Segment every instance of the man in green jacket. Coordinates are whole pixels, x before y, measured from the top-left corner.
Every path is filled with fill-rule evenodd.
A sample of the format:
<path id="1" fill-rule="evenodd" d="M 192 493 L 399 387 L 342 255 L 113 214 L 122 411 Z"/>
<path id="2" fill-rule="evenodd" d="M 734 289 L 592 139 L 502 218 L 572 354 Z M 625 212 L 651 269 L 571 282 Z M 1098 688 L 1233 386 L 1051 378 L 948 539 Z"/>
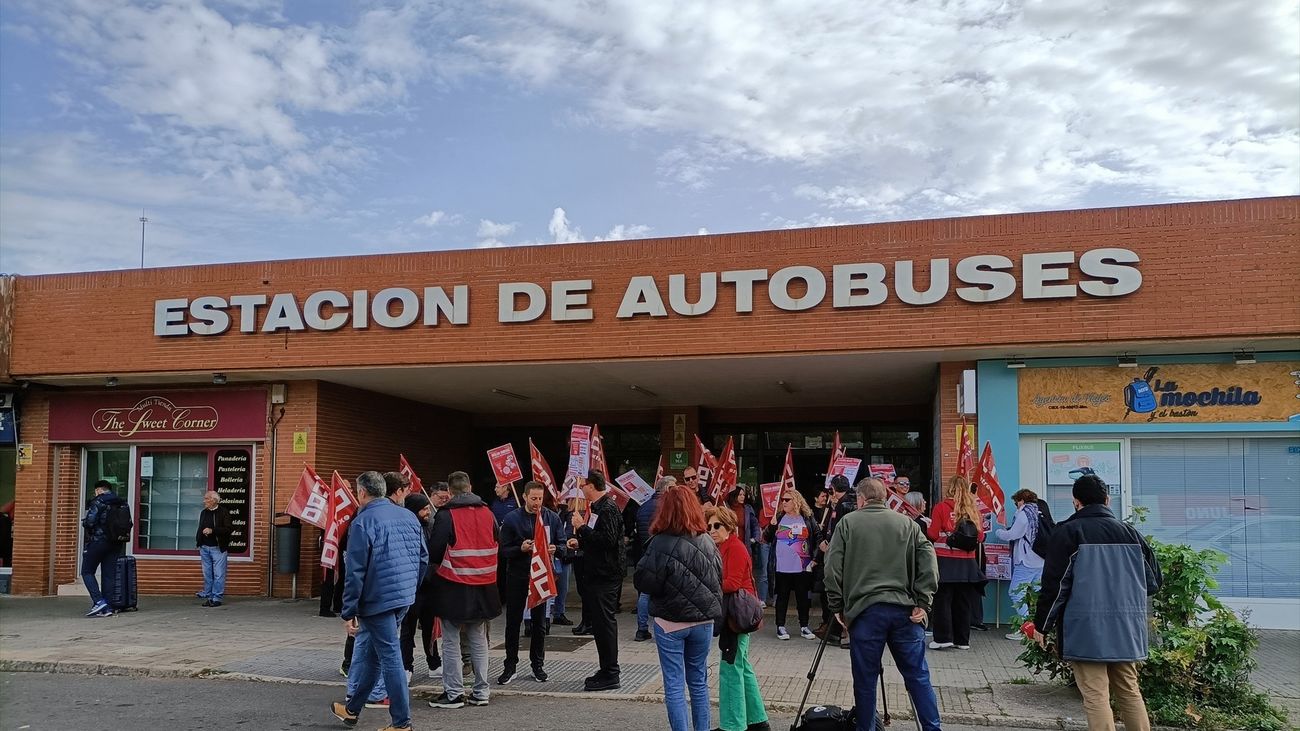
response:
<path id="1" fill-rule="evenodd" d="M 938 707 L 925 656 L 924 627 L 938 583 L 938 570 L 933 546 L 913 520 L 886 507 L 887 487 L 878 479 L 868 477 L 857 484 L 857 509 L 840 520 L 831 541 L 825 565 L 825 587 L 830 609 L 849 634 L 858 731 L 875 729 L 876 685 L 882 670 L 881 659 L 886 643 L 900 671 L 924 731 L 940 731 Z"/>

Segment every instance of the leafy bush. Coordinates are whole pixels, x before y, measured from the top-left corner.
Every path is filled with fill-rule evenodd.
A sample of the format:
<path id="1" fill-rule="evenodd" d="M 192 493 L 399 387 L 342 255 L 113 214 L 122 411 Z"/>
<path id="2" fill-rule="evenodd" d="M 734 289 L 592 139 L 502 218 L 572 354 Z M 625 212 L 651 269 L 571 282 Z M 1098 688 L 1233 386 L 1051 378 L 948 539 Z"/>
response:
<path id="1" fill-rule="evenodd" d="M 1252 654 L 1260 642 L 1257 634 L 1239 617 L 1210 594 L 1217 585 L 1213 575 L 1227 557 L 1211 549 L 1197 550 L 1185 545 L 1164 543 L 1147 537 L 1163 573 L 1163 586 L 1152 599 L 1151 639 L 1149 657 L 1138 674 L 1150 717 L 1158 724 L 1198 729 L 1245 729 L 1249 731 L 1276 731 L 1286 728 L 1286 714 L 1250 684 L 1249 676 L 1256 664 Z M 1050 678 L 1073 681 L 1068 665 L 1057 656 L 1053 647 L 1047 652 L 1026 639 L 1027 648 L 1018 659 L 1035 674 L 1047 673 Z M 1031 617 L 1037 602 L 1039 587 L 1035 584 L 1028 593 Z"/>

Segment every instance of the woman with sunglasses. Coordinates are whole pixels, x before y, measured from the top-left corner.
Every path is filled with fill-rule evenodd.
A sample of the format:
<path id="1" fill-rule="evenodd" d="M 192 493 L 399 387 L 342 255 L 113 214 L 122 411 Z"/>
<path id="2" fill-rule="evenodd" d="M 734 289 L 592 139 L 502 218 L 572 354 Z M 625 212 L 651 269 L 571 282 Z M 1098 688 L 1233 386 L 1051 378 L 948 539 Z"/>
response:
<path id="1" fill-rule="evenodd" d="M 814 551 L 820 541 L 821 533 L 804 498 L 797 491 L 789 490 L 782 495 L 780 505 L 781 513 L 764 531 L 765 538 L 774 545 L 776 561 L 776 635 L 779 640 L 790 640 L 790 635 L 785 627 L 790 593 L 794 593 L 800 627 L 800 636 L 812 640 L 818 639 L 809 627 Z"/>
<path id="2" fill-rule="evenodd" d="M 668 719 L 672 731 L 710 731 L 710 703 L 707 678 L 708 656 L 715 622 L 722 618 L 721 558 L 713 540 L 706 535 L 706 521 L 696 493 L 684 486 L 672 486 L 661 496 L 650 528 L 651 536 L 633 575 L 636 590 L 648 595 L 654 635 L 660 662 Z M 690 707 L 688 711 L 684 686 L 689 689 Z"/>
<path id="3" fill-rule="evenodd" d="M 754 671 L 748 660 L 749 634 L 737 634 L 730 632 L 724 621 L 719 644 L 722 654 L 719 672 L 720 731 L 771 731 L 767 715 Z M 722 589 L 723 595 L 744 590 L 755 592 L 750 554 L 739 536 L 736 513 L 725 507 L 712 507 L 705 511 L 710 536 L 717 545 L 722 561 Z"/>

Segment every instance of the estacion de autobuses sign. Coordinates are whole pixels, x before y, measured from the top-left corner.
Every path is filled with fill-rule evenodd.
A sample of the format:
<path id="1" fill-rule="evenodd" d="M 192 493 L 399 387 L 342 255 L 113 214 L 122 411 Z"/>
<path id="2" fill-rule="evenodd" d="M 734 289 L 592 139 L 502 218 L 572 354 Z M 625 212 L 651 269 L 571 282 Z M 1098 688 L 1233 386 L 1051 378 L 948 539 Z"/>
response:
<path id="1" fill-rule="evenodd" d="M 736 313 L 751 313 L 760 287 L 777 310 L 795 312 L 821 307 L 828 298 L 834 309 L 871 308 L 894 298 L 907 305 L 930 306 L 953 296 L 970 303 L 985 304 L 1007 299 L 1019 290 L 1024 300 L 1123 296 L 1135 292 L 1143 282 L 1137 253 L 1123 248 L 1096 248 L 1079 254 L 1069 251 L 1022 254 L 1019 264 L 1003 255 L 974 255 L 957 260 L 930 258 L 928 282 L 918 289 L 912 260 L 893 261 L 892 267 L 873 262 L 832 265 L 830 274 L 815 266 L 797 265 L 776 270 L 750 269 L 698 273 L 695 300 L 688 299 L 687 274 L 631 276 L 614 318 L 623 319 L 706 315 L 719 307 L 721 288 L 731 289 L 730 305 Z M 234 330 L 240 333 L 318 331 L 375 327 L 399 329 L 421 322 L 424 326 L 469 325 L 469 285 L 423 287 L 422 293 L 403 287 L 353 291 L 323 290 L 311 293 L 300 301 L 295 293 L 214 295 L 155 300 L 154 333 L 158 336 L 219 335 Z M 594 320 L 597 315 L 587 302 L 593 279 L 551 281 L 548 288 L 536 282 L 506 282 L 498 284 L 498 323 L 526 323 L 547 315 L 554 322 Z"/>

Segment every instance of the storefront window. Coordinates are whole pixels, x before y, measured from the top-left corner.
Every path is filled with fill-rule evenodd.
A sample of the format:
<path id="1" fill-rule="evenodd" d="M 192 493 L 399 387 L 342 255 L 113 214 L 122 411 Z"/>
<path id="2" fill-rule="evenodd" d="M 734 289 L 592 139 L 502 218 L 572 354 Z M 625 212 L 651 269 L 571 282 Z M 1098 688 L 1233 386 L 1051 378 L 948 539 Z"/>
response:
<path id="1" fill-rule="evenodd" d="M 86 454 L 86 465 L 83 488 L 85 504 L 94 498 L 94 484 L 101 479 L 110 483 L 116 495 L 125 499 L 128 495 L 130 458 L 130 450 L 125 448 L 110 448 L 106 449 L 87 449 Z"/>
<path id="2" fill-rule="evenodd" d="M 920 439 L 920 431 L 914 431 L 898 430 L 896 431 L 871 429 L 871 444 L 872 450 L 889 449 L 919 449 Z"/>
<path id="3" fill-rule="evenodd" d="M 1300 438 L 1184 438 L 1180 439 L 1133 439 L 1130 446 L 1133 469 L 1132 504 L 1148 510 L 1143 530 L 1162 541 L 1186 543 L 1195 548 L 1212 548 L 1226 554 L 1229 562 L 1219 571 L 1217 595 L 1229 597 L 1300 598 L 1300 556 L 1294 546 L 1300 531 Z"/>
<path id="4" fill-rule="evenodd" d="M 195 551 L 194 538 L 197 531 L 199 512 L 202 508 L 202 498 L 210 484 L 209 462 L 210 454 L 209 450 L 186 452 L 141 449 L 140 454 L 140 489 L 138 519 L 137 548 L 147 551 Z"/>

